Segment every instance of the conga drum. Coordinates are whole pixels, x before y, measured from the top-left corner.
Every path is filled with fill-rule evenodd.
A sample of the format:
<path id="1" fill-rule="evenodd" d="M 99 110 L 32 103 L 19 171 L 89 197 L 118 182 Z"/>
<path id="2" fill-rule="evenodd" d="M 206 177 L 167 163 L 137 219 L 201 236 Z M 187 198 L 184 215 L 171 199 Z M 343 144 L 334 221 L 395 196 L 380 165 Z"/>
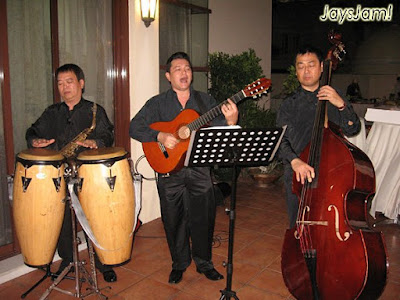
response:
<path id="1" fill-rule="evenodd" d="M 53 258 L 62 225 L 64 215 L 66 191 L 66 186 L 64 178 L 64 157 L 56 151 L 38 148 L 21 151 L 16 157 L 13 190 L 13 213 L 16 232 L 25 264 L 35 267 L 47 265 L 51 263 Z"/>
<path id="2" fill-rule="evenodd" d="M 94 245 L 95 250 L 101 262 L 106 265 L 118 265 L 124 263 L 130 259 L 132 248 L 134 219 L 135 213 L 135 205 L 133 181 L 128 160 L 128 153 L 122 148 L 116 147 L 82 151 L 77 157 L 78 175 L 80 182 L 78 190 L 78 197 L 89 224 L 98 243 L 104 250 Z"/>

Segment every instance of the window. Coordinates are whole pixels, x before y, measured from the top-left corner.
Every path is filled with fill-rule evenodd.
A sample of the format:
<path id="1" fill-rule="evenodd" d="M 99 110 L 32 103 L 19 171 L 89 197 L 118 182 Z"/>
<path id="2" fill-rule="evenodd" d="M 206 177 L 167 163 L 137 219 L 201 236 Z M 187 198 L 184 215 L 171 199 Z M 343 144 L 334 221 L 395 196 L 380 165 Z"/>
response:
<path id="1" fill-rule="evenodd" d="M 160 5 L 160 31 L 159 52 L 160 68 L 163 70 L 160 74 L 160 92 L 164 91 L 169 88 L 169 84 L 165 77 L 165 65 L 167 60 L 171 54 L 180 51 L 186 52 L 190 57 L 192 62 L 194 74 L 193 75 L 193 85 L 195 89 L 206 92 L 208 88 L 207 72 L 208 52 L 208 18 L 210 11 L 208 8 L 208 0 L 203 0 L 181 1 L 161 0 Z"/>

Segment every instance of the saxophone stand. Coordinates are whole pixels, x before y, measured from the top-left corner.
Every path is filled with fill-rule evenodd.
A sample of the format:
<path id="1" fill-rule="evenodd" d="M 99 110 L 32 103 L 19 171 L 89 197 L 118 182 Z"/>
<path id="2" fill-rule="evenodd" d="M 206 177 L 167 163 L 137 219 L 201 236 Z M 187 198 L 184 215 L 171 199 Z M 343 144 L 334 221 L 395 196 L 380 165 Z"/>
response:
<path id="1" fill-rule="evenodd" d="M 211 127 L 192 132 L 184 166 L 193 167 L 207 166 L 212 167 L 216 166 L 233 168 L 232 183 L 232 188 L 230 208 L 226 210 L 229 217 L 229 233 L 228 256 L 228 262 L 223 264 L 227 269 L 227 279 L 226 288 L 222 290 L 220 300 L 229 299 L 233 298 L 239 300 L 235 291 L 232 291 L 234 230 L 235 224 L 236 188 L 237 174 L 238 166 L 256 166 L 267 165 L 273 160 L 286 128 L 252 129 L 244 129 L 239 126 L 226 126 L 222 127 Z"/>
<path id="2" fill-rule="evenodd" d="M 108 299 L 108 297 L 102 294 L 100 289 L 98 288 L 94 257 L 94 250 L 90 239 L 87 240 L 88 246 L 89 258 L 90 260 L 91 274 L 85 269 L 85 262 L 79 260 L 78 244 L 79 244 L 77 235 L 76 216 L 71 200 L 70 194 L 67 199 L 71 212 L 72 224 L 73 250 L 73 260 L 57 277 L 53 283 L 43 294 L 40 298 L 40 300 L 45 300 L 52 290 L 56 290 L 65 294 L 82 299 L 93 294 L 97 294 L 100 299 Z M 56 286 L 65 278 L 75 279 L 75 291 L 73 292 L 62 289 Z M 82 282 L 86 282 L 90 285 L 86 289 L 86 293 L 81 293 Z M 67 275 L 74 266 L 75 278 L 67 277 Z M 68 183 L 74 185 L 78 184 L 78 180 L 74 178 Z M 108 286 L 102 289 L 108 288 L 112 288 Z"/>

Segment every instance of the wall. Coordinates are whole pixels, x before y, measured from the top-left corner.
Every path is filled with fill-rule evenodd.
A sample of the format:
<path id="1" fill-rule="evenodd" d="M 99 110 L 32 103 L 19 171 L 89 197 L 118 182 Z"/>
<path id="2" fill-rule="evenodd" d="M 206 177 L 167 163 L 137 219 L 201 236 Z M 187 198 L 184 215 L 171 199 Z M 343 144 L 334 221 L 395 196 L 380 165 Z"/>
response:
<path id="1" fill-rule="evenodd" d="M 130 71 L 130 99 L 131 107 L 130 114 L 132 118 L 136 114 L 149 98 L 159 93 L 159 30 L 158 16 L 156 16 L 156 20 L 152 22 L 150 26 L 146 27 L 141 19 L 140 4 L 140 0 L 129 0 L 129 43 Z M 142 208 L 139 216 L 142 222 L 146 223 L 160 217 L 160 211 L 159 200 L 155 182 L 154 180 L 143 180 L 142 191 Z M 154 178 L 154 172 L 148 164 L 146 159 L 141 159 L 138 164 L 138 169 L 140 174 L 147 178 Z M 131 139 L 131 155 L 134 165 L 143 154 L 141 143 Z"/>
<path id="2" fill-rule="evenodd" d="M 212 11 L 209 18 L 209 52 L 224 52 L 232 54 L 238 54 L 251 48 L 255 50 L 258 57 L 262 59 L 260 63 L 267 78 L 271 75 L 271 47 L 272 25 L 272 0 L 209 0 L 209 7 Z"/>

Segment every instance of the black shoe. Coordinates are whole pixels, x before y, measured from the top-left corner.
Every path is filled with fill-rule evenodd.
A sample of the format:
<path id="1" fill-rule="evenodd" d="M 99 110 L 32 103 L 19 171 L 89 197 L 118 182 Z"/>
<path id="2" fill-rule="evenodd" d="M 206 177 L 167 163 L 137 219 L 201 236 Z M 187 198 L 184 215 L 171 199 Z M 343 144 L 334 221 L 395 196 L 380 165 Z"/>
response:
<path id="1" fill-rule="evenodd" d="M 103 274 L 102 272 L 104 280 L 107 282 L 116 282 L 117 280 L 117 276 L 115 272 L 113 271 L 115 270 L 108 270 L 110 271 L 105 271 Z"/>
<path id="2" fill-rule="evenodd" d="M 211 280 L 215 281 L 220 280 L 224 278 L 224 276 L 218 272 L 215 268 L 212 268 L 212 269 L 205 271 L 200 271 L 198 268 L 197 271 L 198 273 L 203 274 L 210 280 Z"/>
<path id="3" fill-rule="evenodd" d="M 168 283 L 172 284 L 176 284 L 180 282 L 182 279 L 184 270 L 177 270 L 173 269 L 170 274 L 169 277 Z"/>

